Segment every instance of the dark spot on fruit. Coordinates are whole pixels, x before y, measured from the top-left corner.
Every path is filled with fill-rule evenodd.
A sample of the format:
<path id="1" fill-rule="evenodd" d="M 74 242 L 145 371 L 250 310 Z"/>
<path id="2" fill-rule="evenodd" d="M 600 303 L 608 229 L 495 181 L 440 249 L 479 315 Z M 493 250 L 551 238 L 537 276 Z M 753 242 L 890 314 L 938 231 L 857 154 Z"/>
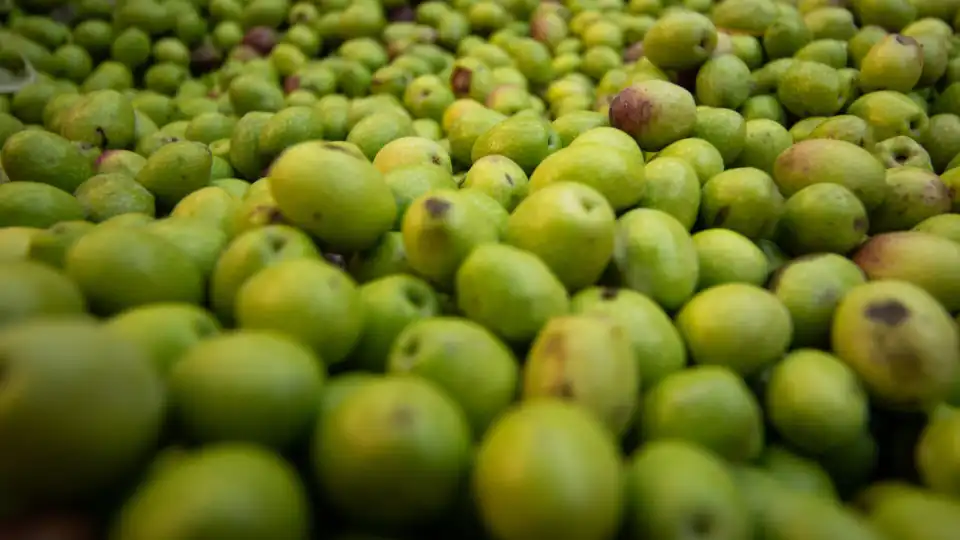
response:
<path id="1" fill-rule="evenodd" d="M 714 227 L 721 227 L 728 217 L 731 210 L 729 206 L 720 207 L 714 217 L 713 224 Z"/>
<path id="2" fill-rule="evenodd" d="M 471 69 L 460 66 L 453 68 L 450 80 L 452 90 L 457 97 L 465 97 L 469 92 L 472 79 L 472 71 Z"/>
<path id="3" fill-rule="evenodd" d="M 869 220 L 865 217 L 859 217 L 854 220 L 853 225 L 854 230 L 861 233 L 866 232 L 869 226 Z"/>
<path id="4" fill-rule="evenodd" d="M 424 200 L 424 205 L 427 212 L 432 218 L 441 218 L 447 213 L 452 206 L 450 202 L 439 198 L 432 197 Z"/>
<path id="5" fill-rule="evenodd" d="M 395 427 L 406 428 L 411 426 L 415 419 L 415 411 L 410 407 L 405 405 L 401 405 L 394 410 L 391 416 L 391 421 Z"/>
<path id="6" fill-rule="evenodd" d="M 910 316 L 910 312 L 899 300 L 891 299 L 872 303 L 866 307 L 864 314 L 867 318 L 873 321 L 882 323 L 889 326 L 897 326 L 906 320 Z"/>
<path id="7" fill-rule="evenodd" d="M 619 293 L 619 289 L 614 287 L 604 287 L 600 292 L 601 299 L 606 300 L 612 300 L 616 298 Z"/>
<path id="8" fill-rule="evenodd" d="M 291 75 L 286 77 L 284 81 L 284 91 L 288 94 L 300 88 L 300 77 L 297 75 Z"/>
<path id="9" fill-rule="evenodd" d="M 596 206 L 595 201 L 585 198 L 581 198 L 579 201 L 582 209 L 588 213 L 597 207 Z"/>
<path id="10" fill-rule="evenodd" d="M 287 239 L 281 236 L 271 235 L 267 237 L 267 245 L 270 250 L 274 252 L 280 251 L 287 244 Z"/>
<path id="11" fill-rule="evenodd" d="M 279 208 L 273 205 L 259 205 L 255 207 L 253 212 L 256 217 L 256 222 L 263 224 L 285 224 L 286 221 Z"/>
<path id="12" fill-rule="evenodd" d="M 552 394 L 565 399 L 573 399 L 575 396 L 575 390 L 573 384 L 565 379 L 558 382 L 552 390 Z"/>
<path id="13" fill-rule="evenodd" d="M 99 147 L 107 147 L 109 143 L 109 140 L 104 129 L 99 125 L 95 130 L 99 136 L 101 140 Z M 85 148 L 82 147 L 80 148 L 86 150 L 90 148 Z"/>
<path id="14" fill-rule="evenodd" d="M 388 12 L 387 17 L 390 22 L 413 22 L 416 18 L 416 13 L 414 9 L 408 5 L 404 5 L 390 9 Z"/>
<path id="15" fill-rule="evenodd" d="M 401 348 L 401 352 L 403 356 L 415 356 L 419 352 L 420 346 L 420 341 L 415 337 L 407 340 L 402 344 Z"/>
<path id="16" fill-rule="evenodd" d="M 269 27 L 263 26 L 254 27 L 247 31 L 242 40 L 242 44 L 252 48 L 261 55 L 266 55 L 270 53 L 276 44 L 277 40 L 277 35 L 275 30 Z"/>
<path id="17" fill-rule="evenodd" d="M 352 156 L 350 157 L 355 157 L 353 153 L 348 149 L 340 145 L 333 143 L 327 143 L 322 145 L 326 149 L 335 151 L 343 153 Z"/>
<path id="18" fill-rule="evenodd" d="M 631 45 L 624 51 L 623 56 L 623 60 L 626 62 L 634 62 L 644 57 L 644 49 L 643 42 L 639 41 Z"/>
<path id="19" fill-rule="evenodd" d="M 211 72 L 217 69 L 221 64 L 223 60 L 223 56 L 220 50 L 210 41 L 206 40 L 191 52 L 190 61 L 190 67 L 191 71 L 194 75 L 198 75 Z"/>
<path id="20" fill-rule="evenodd" d="M 514 186 L 515 185 L 513 177 L 508 173 L 504 173 L 506 174 L 504 176 L 506 181 L 510 186 Z"/>
<path id="21" fill-rule="evenodd" d="M 202 338 L 211 336 L 218 333 L 218 328 L 208 320 L 204 318 L 198 318 L 193 320 L 193 324 L 192 325 L 196 336 Z"/>
<path id="22" fill-rule="evenodd" d="M 404 290 L 404 295 L 407 300 L 414 306 L 418 308 L 422 308 L 426 302 L 427 298 L 426 297 L 421 289 L 412 287 L 409 287 Z"/>
<path id="23" fill-rule="evenodd" d="M 902 153 L 897 153 L 893 154 L 893 158 L 895 162 L 899 164 L 903 164 L 908 158 L 908 156 Z"/>
<path id="24" fill-rule="evenodd" d="M 698 42 L 697 47 L 705 52 L 711 45 L 711 40 L 709 35 L 705 33 L 702 37 L 700 41 Z"/>
<path id="25" fill-rule="evenodd" d="M 340 254 L 336 253 L 325 252 L 323 255 L 324 259 L 331 264 L 338 267 L 338 268 L 343 269 L 346 267 L 346 262 L 344 256 Z M 339 279 L 336 280 L 336 286 L 339 286 Z M 333 279 L 330 284 L 333 285 Z"/>
<path id="26" fill-rule="evenodd" d="M 563 335 L 558 333 L 550 333 L 545 338 L 541 346 L 542 353 L 547 356 L 551 357 L 559 363 L 563 363 L 565 359 L 565 341 Z"/>
<path id="27" fill-rule="evenodd" d="M 706 538 L 712 536 L 715 524 L 715 522 L 712 515 L 705 511 L 697 511 L 693 513 L 690 522 L 690 530 L 693 538 Z"/>
<path id="28" fill-rule="evenodd" d="M 653 114 L 653 103 L 649 101 L 642 91 L 632 87 L 628 87 L 617 94 L 610 103 L 609 114 L 610 125 L 632 135 L 644 131 Z"/>
<path id="29" fill-rule="evenodd" d="M 904 45 L 909 45 L 916 44 L 916 40 L 912 37 L 906 36 L 899 34 L 894 34 L 894 38 L 899 44 Z"/>
<path id="30" fill-rule="evenodd" d="M 430 155 L 430 160 L 433 164 L 437 165 L 441 165 L 442 164 L 442 160 L 440 156 L 435 154 Z"/>

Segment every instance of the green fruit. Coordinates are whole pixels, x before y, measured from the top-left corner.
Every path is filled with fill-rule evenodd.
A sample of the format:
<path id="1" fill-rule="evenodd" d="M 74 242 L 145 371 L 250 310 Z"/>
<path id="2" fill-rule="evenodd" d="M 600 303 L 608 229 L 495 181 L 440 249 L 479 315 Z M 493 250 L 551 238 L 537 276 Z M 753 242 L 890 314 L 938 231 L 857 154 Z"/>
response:
<path id="1" fill-rule="evenodd" d="M 738 108 L 749 98 L 751 89 L 750 69 L 743 61 L 736 56 L 729 54 L 713 57 L 701 66 L 696 76 L 696 95 L 699 103 L 706 106 L 734 109 Z"/>
<path id="2" fill-rule="evenodd" d="M 198 306 L 182 303 L 156 303 L 127 310 L 113 317 L 106 322 L 106 327 L 112 332 L 140 346 L 149 356 L 154 368 L 165 377 L 171 368 L 187 350 L 196 344 L 220 333 L 220 325 L 210 313 Z"/>
<path id="3" fill-rule="evenodd" d="M 376 168 L 363 158 L 330 143 L 314 141 L 297 144 L 289 149 L 271 166 L 270 189 L 283 215 L 299 226 L 327 243 L 335 250 L 353 251 L 371 247 L 381 234 L 389 230 L 394 221 L 397 207 L 389 188 Z"/>
<path id="4" fill-rule="evenodd" d="M 884 201 L 888 190 L 885 179 L 885 171 L 883 165 L 864 149 L 845 141 L 825 139 L 810 139 L 791 146 L 777 158 L 773 168 L 773 176 L 777 186 L 784 196 L 789 197 L 807 186 L 818 183 L 833 183 L 846 187 L 858 197 L 868 211 L 875 209 Z"/>
<path id="5" fill-rule="evenodd" d="M 384 110 L 379 114 L 372 114 L 363 118 L 354 125 L 346 137 L 346 141 L 355 144 L 369 160 L 373 160 L 378 152 L 389 143 L 397 139 L 413 136 L 414 132 L 411 118 L 405 110 L 400 109 L 396 112 Z"/>
<path id="6" fill-rule="evenodd" d="M 373 280 L 361 286 L 359 290 L 364 313 L 363 320 L 363 328 L 358 342 L 351 355 L 351 361 L 359 368 L 374 372 L 383 372 L 386 368 L 392 346 L 407 326 L 419 320 L 440 315 L 440 304 L 436 294 L 429 284 L 413 276 L 397 274 Z"/>
<path id="7" fill-rule="evenodd" d="M 947 540 L 960 523 L 957 517 L 959 508 L 956 499 L 929 491 L 906 486 L 881 484 L 872 489 L 892 488 L 891 492 L 883 495 L 872 507 L 868 517 L 869 523 L 890 538 L 921 538 L 933 540 Z"/>
<path id="8" fill-rule="evenodd" d="M 170 218 L 186 218 L 218 229 L 226 234 L 227 238 L 231 237 L 239 232 L 233 228 L 235 218 L 238 213 L 242 202 L 221 187 L 211 185 L 193 192 L 180 200 L 170 213 Z"/>
<path id="9" fill-rule="evenodd" d="M 482 326 L 466 319 L 447 317 L 432 317 L 410 322 L 394 340 L 387 362 L 388 372 L 398 374 L 409 373 L 428 379 L 441 387 L 463 408 L 475 436 L 482 436 L 491 424 L 514 401 L 519 377 L 519 367 L 516 359 L 508 347 Z"/>
<path id="10" fill-rule="evenodd" d="M 471 251 L 481 244 L 498 241 L 499 233 L 497 226 L 482 210 L 470 202 L 463 192 L 448 190 L 441 190 L 427 193 L 413 201 L 405 214 L 401 227 L 402 237 L 410 267 L 437 285 L 447 288 L 451 286 L 458 268 Z"/>
<path id="11" fill-rule="evenodd" d="M 862 59 L 860 66 L 860 88 L 865 92 L 870 92 L 878 90 L 889 90 L 906 93 L 911 91 L 919 82 L 924 65 L 922 48 L 915 38 L 893 33 L 884 37 L 873 46 Z"/>
<path id="12" fill-rule="evenodd" d="M 62 121 L 62 135 L 70 140 L 87 143 L 105 149 L 124 149 L 129 147 L 135 142 L 134 137 L 135 120 L 133 107 L 127 98 L 115 90 L 98 90 L 85 95 L 81 101 L 71 107 Z"/>
<path id="13" fill-rule="evenodd" d="M 23 130 L 8 137 L 0 152 L 0 162 L 6 175 L 12 181 L 38 182 L 48 184 L 68 192 L 72 192 L 93 174 L 91 163 L 86 158 L 78 147 L 63 137 L 41 130 Z"/>
<path id="14" fill-rule="evenodd" d="M 95 313 L 109 315 L 144 304 L 167 301 L 200 304 L 203 298 L 203 286 L 201 272 L 188 255 L 169 242 L 144 230 L 117 226 L 113 227 L 100 227 L 82 236 L 66 254 L 65 271 L 81 288 Z"/>
<path id="15" fill-rule="evenodd" d="M 78 316 L 84 314 L 86 306 L 85 299 L 77 286 L 58 270 L 33 261 L 6 262 L 0 269 L 0 317 L 0 328 L 41 317 Z"/>
<path id="16" fill-rule="evenodd" d="M 943 214 L 929 218 L 916 225 L 913 229 L 915 231 L 925 232 L 933 235 L 942 237 L 960 243 L 960 215 L 951 213 L 952 214 Z"/>
<path id="17" fill-rule="evenodd" d="M 530 177 L 530 188 L 531 194 L 555 182 L 575 182 L 585 184 L 602 194 L 615 210 L 622 210 L 635 205 L 643 196 L 644 165 L 642 156 L 638 150 L 628 151 L 610 147 L 604 148 L 585 139 L 583 134 L 574 144 L 555 153 L 543 160 Z"/>
<path id="18" fill-rule="evenodd" d="M 568 146 L 581 134 L 593 128 L 600 127 L 605 127 L 609 125 L 609 121 L 608 116 L 598 112 L 592 111 L 575 111 L 557 117 L 553 122 L 553 126 L 561 140 L 561 145 L 564 147 Z"/>
<path id="19" fill-rule="evenodd" d="M 825 500 L 837 500 L 837 492 L 828 473 L 814 460 L 797 454 L 779 445 L 767 446 L 759 461 L 764 469 L 774 479 L 791 491 L 819 496 Z"/>
<path id="20" fill-rule="evenodd" d="M 717 147 L 704 139 L 692 137 L 680 140 L 664 148 L 656 154 L 658 158 L 668 157 L 681 159 L 689 163 L 695 171 L 701 185 L 724 170 L 724 159 Z"/>
<path id="21" fill-rule="evenodd" d="M 697 253 L 690 235 L 680 222 L 668 214 L 655 209 L 635 209 L 621 216 L 617 225 L 613 261 L 614 272 L 624 286 L 647 295 L 668 311 L 674 311 L 684 304 L 694 293 L 698 279 Z"/>
<path id="22" fill-rule="evenodd" d="M 259 138 L 264 128 L 272 117 L 271 112 L 255 111 L 242 115 L 235 126 L 230 138 L 229 162 L 244 178 L 252 181 L 260 177 L 264 168 L 268 163 L 260 153 L 259 146 Z"/>
<path id="23" fill-rule="evenodd" d="M 639 203 L 640 207 L 660 210 L 674 217 L 688 230 L 692 229 L 696 221 L 700 205 L 700 183 L 697 177 L 697 171 L 683 159 L 666 156 L 661 151 L 644 169 L 644 194 Z M 686 141 L 695 139 L 685 139 L 667 148 Z"/>
<path id="24" fill-rule="evenodd" d="M 886 183 L 889 191 L 887 197 L 880 206 L 870 213 L 870 233 L 879 233 L 910 229 L 927 218 L 949 212 L 952 204 L 952 195 L 949 190 L 936 174 L 929 170 L 910 167 L 900 167 L 886 170 Z"/>
<path id="25" fill-rule="evenodd" d="M 754 374 L 779 360 L 786 351 L 791 341 L 793 329 L 789 311 L 773 294 L 755 286 L 739 283 L 730 283 L 713 287 L 697 294 L 679 312 L 676 319 L 678 327 L 686 342 L 692 359 L 697 364 L 726 366 L 745 376 Z M 741 343 L 751 343 L 748 351 L 741 347 Z"/>
<path id="26" fill-rule="evenodd" d="M 392 170 L 417 165 L 434 165 L 451 174 L 452 168 L 449 155 L 437 142 L 418 137 L 402 137 L 386 144 L 376 155 L 372 163 L 382 174 L 387 174 Z"/>
<path id="27" fill-rule="evenodd" d="M 172 216 L 151 222 L 145 226 L 145 230 L 167 241 L 189 257 L 194 263 L 203 277 L 205 282 L 212 272 L 219 256 L 226 245 L 228 238 L 225 232 L 216 224 L 199 220 L 191 217 L 182 217 Z"/>
<path id="28" fill-rule="evenodd" d="M 230 242 L 219 257 L 210 279 L 210 304 L 219 319 L 225 323 L 233 322 L 235 305 L 237 292 L 248 279 L 264 268 L 281 261 L 308 258 L 316 259 L 320 254 L 313 242 L 305 233 L 286 225 L 266 225 L 243 233 Z"/>
<path id="29" fill-rule="evenodd" d="M 654 151 L 659 150 L 677 140 L 691 136 L 697 122 L 696 105 L 691 94 L 683 88 L 665 81 L 652 80 L 632 85 L 619 93 L 610 104 L 610 125 L 622 130 L 634 137 L 641 148 L 646 151 Z"/>
<path id="30" fill-rule="evenodd" d="M 163 529 L 164 539 L 183 540 L 210 532 L 239 540 L 249 540 L 268 537 L 278 540 L 300 540 L 308 535 L 309 513 L 307 495 L 293 468 L 279 456 L 264 448 L 243 443 L 224 443 L 189 451 L 160 466 L 127 500 L 113 524 L 112 537 L 121 540 L 137 540 L 157 534 L 158 522 L 164 523 Z M 248 515 L 247 503 L 255 505 L 257 512 Z"/>
<path id="31" fill-rule="evenodd" d="M 866 94 L 855 101 L 848 108 L 848 113 L 864 119 L 869 125 L 871 129 L 871 141 L 881 141 L 899 135 L 905 135 L 916 139 L 920 137 L 928 126 L 929 120 L 924 110 L 906 95 L 896 92 L 883 90 Z"/>
<path id="32" fill-rule="evenodd" d="M 873 154 L 889 169 L 899 167 L 907 167 L 925 169 L 929 171 L 934 171 L 930 156 L 921 144 L 907 136 L 900 135 L 877 143 L 873 148 Z"/>
<path id="33" fill-rule="evenodd" d="M 600 193 L 585 185 L 569 182 L 557 182 L 534 193 L 518 205 L 508 220 L 505 239 L 507 243 L 533 253 L 542 259 L 569 291 L 574 291 L 590 285 L 597 281 L 612 257 L 614 245 L 615 216 L 613 210 Z"/>
<path id="34" fill-rule="evenodd" d="M 193 346 L 171 367 L 168 378 L 171 403 L 178 421 L 190 438 L 207 444 L 222 441 L 248 442 L 281 449 L 302 440 L 312 427 L 325 375 L 325 367 L 309 348 L 297 341 L 269 331 L 244 330 L 226 335 L 209 338 Z"/>
<path id="35" fill-rule="evenodd" d="M 620 436 L 625 432 L 638 404 L 640 381 L 630 341 L 621 325 L 590 315 L 551 318 L 534 340 L 524 366 L 522 396 L 527 400 L 551 397 L 577 403 L 592 413 L 615 435 Z"/>
<path id="36" fill-rule="evenodd" d="M 505 540 L 524 540 L 530 538 L 549 538 L 559 540 L 573 540 L 583 538 L 607 538 L 615 536 L 624 511 L 623 477 L 619 451 L 608 433 L 599 422 L 581 408 L 555 400 L 548 399 L 524 403 L 503 415 L 491 428 L 478 448 L 472 478 L 479 513 L 486 528 Z M 541 441 L 546 435 L 553 442 L 545 451 Z M 588 490 L 592 496 L 579 497 L 580 490 Z"/>
<path id="37" fill-rule="evenodd" d="M 527 195 L 528 189 L 528 177 L 521 167 L 505 156 L 499 155 L 492 155 L 480 158 L 471 165 L 465 176 L 461 187 L 467 189 L 478 189 L 495 199 L 508 211 L 512 211 Z"/>
<path id="38" fill-rule="evenodd" d="M 788 132 L 779 122 L 764 118 L 752 119 L 748 118 L 746 124 L 746 132 L 743 149 L 733 166 L 740 167 L 753 167 L 772 175 L 776 159 L 791 146 L 793 141 Z"/>
<path id="39" fill-rule="evenodd" d="M 783 211 L 783 198 L 770 176 L 761 170 L 749 166 L 727 170 L 715 176 L 703 186 L 700 219 L 704 226 L 731 229 L 753 239 L 768 237 L 772 234 Z"/>
<path id="40" fill-rule="evenodd" d="M 283 92 L 277 84 L 264 77 L 252 74 L 241 74 L 231 81 L 228 89 L 230 102 L 235 112 L 241 117 L 250 112 L 260 111 L 267 112 L 276 112 L 284 108 L 284 99 Z"/>
<path id="41" fill-rule="evenodd" d="M 780 436 L 793 445 L 813 455 L 822 455 L 855 442 L 868 429 L 869 405 L 867 394 L 861 386 L 854 371 L 838 358 L 828 353 L 812 349 L 796 349 L 771 369 L 764 396 L 768 420 Z"/>
<path id="42" fill-rule="evenodd" d="M 157 443 L 162 422 L 164 401 L 162 383 L 141 350 L 91 321 L 42 318 L 6 327 L 0 335 L 0 344 L 5 372 L 19 384 L 5 386 L 3 405 L 0 409 L 1 456 L 0 479 L 4 492 L 23 504 L 53 504 L 87 500 L 114 486 L 135 470 Z M 94 433 L 107 433 L 105 437 L 90 435 Z M 74 428 L 79 425 L 86 426 L 82 431 Z"/>
<path id="43" fill-rule="evenodd" d="M 471 156 L 473 162 L 490 155 L 502 155 L 512 160 L 529 174 L 548 156 L 559 148 L 560 140 L 552 126 L 533 111 L 518 113 L 493 126 L 478 136 L 473 145 Z"/>
<path id="44" fill-rule="evenodd" d="M 719 108 L 705 107 L 701 106 L 696 109 L 696 121 L 692 135 L 711 143 L 720 153 L 726 166 L 731 166 L 743 149 L 746 135 L 746 124 L 744 118 L 735 111 Z"/>
<path id="45" fill-rule="evenodd" d="M 960 309 L 960 272 L 954 265 L 959 261 L 960 251 L 954 242 L 928 233 L 913 231 L 903 231 L 876 235 L 867 242 L 852 256 L 852 260 L 858 265 L 870 280 L 889 279 L 906 281 L 919 286 L 935 297 L 950 312 Z"/>
<path id="46" fill-rule="evenodd" d="M 780 267 L 772 277 L 768 287 L 789 310 L 794 330 L 792 343 L 794 347 L 823 347 L 828 343 L 831 323 L 837 304 L 850 289 L 865 282 L 866 278 L 861 270 L 850 260 L 835 254 L 811 254 L 791 261 Z"/>
<path id="47" fill-rule="evenodd" d="M 132 151 L 126 150 L 113 150 L 103 152 L 96 162 L 96 174 L 120 173 L 135 178 L 146 162 L 146 158 Z"/>
<path id="48" fill-rule="evenodd" d="M 869 226 L 866 209 L 853 192 L 839 184 L 820 183 L 811 185 L 798 191 L 785 202 L 783 214 L 778 224 L 777 235 L 779 244 L 795 255 L 802 255 L 812 253 L 833 253 L 844 254 L 856 247 L 863 241 Z"/>
<path id="49" fill-rule="evenodd" d="M 277 261 L 249 277 L 237 291 L 235 303 L 235 318 L 241 328 L 276 330 L 298 339 L 312 348 L 328 366 L 343 360 L 355 346 L 361 333 L 363 321 L 363 307 L 360 293 L 352 279 L 337 268 L 313 257 Z M 326 321 L 322 327 L 317 327 L 316 320 Z"/>
<path id="50" fill-rule="evenodd" d="M 93 223 L 86 221 L 64 221 L 56 224 L 47 229 L 37 233 L 29 241 L 29 259 L 44 263 L 54 268 L 63 268 L 66 253 L 78 239 L 95 228 Z"/>
<path id="51" fill-rule="evenodd" d="M 886 406 L 902 409 L 922 409 L 943 399 L 951 389 L 960 363 L 960 332 L 948 313 L 931 295 L 915 285 L 906 282 L 882 279 L 857 286 L 847 293 L 838 305 L 832 324 L 832 347 L 834 352 L 857 373 L 872 398 Z"/>
<path id="52" fill-rule="evenodd" d="M 692 531 L 704 531 L 704 523 L 709 523 L 706 534 L 713 538 L 741 539 L 750 537 L 751 525 L 747 505 L 725 463 L 713 454 L 691 443 L 674 440 L 664 440 L 645 444 L 631 457 L 628 465 L 626 483 L 626 539 L 656 538 L 666 540 L 679 540 Z"/>
<path id="53" fill-rule="evenodd" d="M 679 333 L 666 313 L 654 302 L 644 295 L 631 290 L 593 287 L 582 291 L 571 299 L 571 311 L 576 314 L 596 316 L 620 325 L 631 342 L 641 385 L 644 389 L 652 388 L 665 377 L 684 368 L 686 364 L 686 351 Z"/>
<path id="54" fill-rule="evenodd" d="M 0 184 L 0 227 L 28 227 L 45 228 L 54 225 L 58 222 L 83 219 L 84 213 L 80 204 L 73 196 L 50 185 L 33 182 L 12 182 Z"/>
<path id="55" fill-rule="evenodd" d="M 955 442 L 960 429 L 960 417 L 955 409 L 950 409 L 946 414 L 933 418 L 925 427 L 917 444 L 916 453 L 917 466 L 921 477 L 926 485 L 937 492 L 955 497 L 960 490 L 960 485 L 957 480 L 960 461 Z"/>
<path id="56" fill-rule="evenodd" d="M 791 57 L 804 46 L 813 40 L 813 34 L 802 17 L 794 15 L 779 15 L 766 29 L 763 35 L 763 47 L 769 59 L 787 58 Z"/>
<path id="57" fill-rule="evenodd" d="M 717 32 L 713 22 L 702 14 L 685 11 L 678 11 L 665 14 L 646 32 L 643 40 L 644 54 L 657 66 L 666 69 L 683 69 L 694 68 L 705 62 L 713 52 L 717 45 Z"/>
<path id="58" fill-rule="evenodd" d="M 389 376 L 362 384 L 348 395 L 316 427 L 311 458 L 322 493 L 344 515 L 378 525 L 396 527 L 428 522 L 442 516 L 449 509 L 467 468 L 470 452 L 470 429 L 464 414 L 453 400 L 432 383 L 416 377 Z M 356 425 L 365 425 L 369 429 L 359 434 Z M 411 493 L 410 486 L 418 488 Z"/>
<path id="59" fill-rule="evenodd" d="M 648 442 L 666 439 L 683 440 L 699 445 L 730 461 L 749 461 L 758 457 L 763 447 L 764 428 L 760 406 L 739 374 L 720 366 L 699 366 L 668 375 L 644 397 L 640 418 L 640 425 L 643 440 Z"/>
<path id="60" fill-rule="evenodd" d="M 786 109 L 795 115 L 802 118 L 813 116 L 831 116 L 840 111 L 847 99 L 848 90 L 843 83 L 837 70 L 818 62 L 806 61 L 794 61 L 784 73 L 778 87 L 777 96 Z"/>
<path id="61" fill-rule="evenodd" d="M 146 188 L 131 177 L 123 173 L 102 173 L 92 176 L 79 186 L 74 193 L 87 219 L 96 223 L 102 222 L 115 216 L 130 213 L 141 213 L 152 217 L 156 213 L 154 196 Z"/>
<path id="62" fill-rule="evenodd" d="M 766 281 L 768 274 L 768 261 L 762 250 L 746 237 L 732 230 L 716 228 L 700 231 L 692 236 L 698 257 L 699 273 L 698 290 L 702 290 L 725 283 L 745 283 L 762 287 Z"/>
<path id="63" fill-rule="evenodd" d="M 393 230 L 399 230 L 407 210 L 412 202 L 419 197 L 432 190 L 455 190 L 457 186 L 449 172 L 430 164 L 412 165 L 392 170 L 384 175 L 384 180 L 393 194 L 397 207 L 397 213 L 393 226 Z"/>
<path id="64" fill-rule="evenodd" d="M 209 184 L 212 156 L 208 147 L 200 143 L 185 141 L 168 143 L 149 156 L 136 178 L 137 182 L 150 191 L 161 205 L 171 208 L 192 192 Z"/>
<path id="65" fill-rule="evenodd" d="M 569 309 L 569 299 L 563 285 L 544 262 L 533 254 L 511 246 L 488 243 L 476 247 L 465 258 L 456 273 L 457 307 L 467 316 L 509 341 L 518 342 L 530 341 L 550 318 L 567 313 Z"/>

